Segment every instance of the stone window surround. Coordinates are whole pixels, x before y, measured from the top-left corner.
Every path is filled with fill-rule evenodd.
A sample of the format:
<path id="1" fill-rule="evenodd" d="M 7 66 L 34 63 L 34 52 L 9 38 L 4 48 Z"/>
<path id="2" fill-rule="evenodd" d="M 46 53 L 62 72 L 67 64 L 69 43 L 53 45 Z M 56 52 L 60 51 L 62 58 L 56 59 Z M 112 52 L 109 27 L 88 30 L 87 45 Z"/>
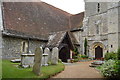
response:
<path id="1" fill-rule="evenodd" d="M 96 34 L 99 34 L 99 25 L 96 25 Z"/>
<path id="2" fill-rule="evenodd" d="M 21 51 L 22 53 L 26 53 L 28 48 L 28 42 L 26 41 L 22 41 L 21 44 Z M 23 48 L 24 48 L 24 49 L 23 50 Z"/>
<path id="3" fill-rule="evenodd" d="M 100 12 L 100 3 L 98 3 L 97 8 L 97 12 Z"/>

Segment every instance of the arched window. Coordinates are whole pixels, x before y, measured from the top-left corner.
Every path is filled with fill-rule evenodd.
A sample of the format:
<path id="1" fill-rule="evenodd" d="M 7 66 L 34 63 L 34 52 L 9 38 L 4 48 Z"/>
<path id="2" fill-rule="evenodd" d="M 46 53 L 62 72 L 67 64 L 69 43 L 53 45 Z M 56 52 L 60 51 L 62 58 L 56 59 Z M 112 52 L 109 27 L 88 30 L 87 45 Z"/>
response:
<path id="1" fill-rule="evenodd" d="M 22 53 L 26 53 L 28 48 L 28 42 L 24 41 L 22 41 L 21 51 Z"/>
<path id="2" fill-rule="evenodd" d="M 111 48 L 113 48 L 113 45 L 111 45 Z"/>
<path id="3" fill-rule="evenodd" d="M 22 48 L 22 52 L 25 52 L 25 44 L 27 43 L 23 42 Z"/>
<path id="4" fill-rule="evenodd" d="M 98 3 L 98 4 L 97 8 L 98 6 L 97 11 L 100 12 L 100 3 Z"/>

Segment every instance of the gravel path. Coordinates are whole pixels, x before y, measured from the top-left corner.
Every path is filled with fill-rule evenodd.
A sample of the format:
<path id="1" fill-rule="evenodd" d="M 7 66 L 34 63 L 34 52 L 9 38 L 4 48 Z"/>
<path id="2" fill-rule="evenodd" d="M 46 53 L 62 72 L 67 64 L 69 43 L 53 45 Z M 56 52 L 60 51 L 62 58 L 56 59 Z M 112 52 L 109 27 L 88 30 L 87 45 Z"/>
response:
<path id="1" fill-rule="evenodd" d="M 89 64 L 94 61 L 89 61 L 87 62 L 79 62 L 75 64 L 71 65 L 73 64 L 68 64 L 65 66 L 65 70 L 53 77 L 54 78 L 103 78 L 99 72 L 93 68 L 89 67 Z"/>

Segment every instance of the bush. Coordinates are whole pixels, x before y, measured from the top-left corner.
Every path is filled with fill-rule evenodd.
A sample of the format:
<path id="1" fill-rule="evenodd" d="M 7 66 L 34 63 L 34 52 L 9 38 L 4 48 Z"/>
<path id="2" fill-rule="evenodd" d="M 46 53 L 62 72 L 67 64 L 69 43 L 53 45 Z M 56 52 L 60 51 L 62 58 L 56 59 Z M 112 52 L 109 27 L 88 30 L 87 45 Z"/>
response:
<path id="1" fill-rule="evenodd" d="M 75 55 L 78 55 L 79 53 L 78 49 L 76 48 L 72 51 L 75 52 Z"/>
<path id="2" fill-rule="evenodd" d="M 117 71 L 118 68 L 116 66 L 116 61 L 115 60 L 111 60 L 111 59 L 107 61 L 101 66 L 100 65 L 100 69 L 99 67 L 101 73 L 102 73 L 103 76 L 108 77 L 114 77 L 118 75 L 118 69 Z"/>
<path id="3" fill-rule="evenodd" d="M 52 65 L 52 62 L 50 61 L 49 60 L 48 65 Z"/>
<path id="4" fill-rule="evenodd" d="M 118 76 L 116 76 L 120 78 L 120 60 L 117 60 L 116 63 L 117 72 Z"/>
<path id="5" fill-rule="evenodd" d="M 78 62 L 80 60 L 78 59 L 74 59 L 74 62 Z"/>
<path id="6" fill-rule="evenodd" d="M 110 60 L 108 59 L 117 60 L 117 54 L 113 52 L 109 53 L 106 53 L 104 58 L 106 59 L 104 60 Z"/>
<path id="7" fill-rule="evenodd" d="M 81 58 L 88 58 L 88 56 L 86 55 L 81 55 Z"/>
<path id="8" fill-rule="evenodd" d="M 117 59 L 120 60 L 120 47 L 117 52 Z"/>
<path id="9" fill-rule="evenodd" d="M 57 62 L 62 63 L 62 60 L 60 59 L 57 60 L 59 61 Z"/>
<path id="10" fill-rule="evenodd" d="M 120 75 L 120 47 L 117 52 L 117 66 L 119 76 L 118 74 L 119 77 Z"/>
<path id="11" fill-rule="evenodd" d="M 79 54 L 78 49 L 76 47 L 73 51 L 74 55 L 73 54 L 73 59 L 77 59 Z"/>
<path id="12" fill-rule="evenodd" d="M 73 59 L 77 59 L 79 57 L 77 56 L 73 56 Z"/>
<path id="13" fill-rule="evenodd" d="M 82 60 L 81 56 L 83 55 L 79 54 L 78 55 L 78 60 Z"/>
<path id="14" fill-rule="evenodd" d="M 112 52 L 110 53 L 106 53 L 105 56 L 105 60 L 107 60 L 103 65 L 99 67 L 99 69 L 103 75 L 103 76 L 108 77 L 112 78 L 110 77 L 115 78 L 120 78 L 120 47 L 117 52 L 117 53 Z"/>

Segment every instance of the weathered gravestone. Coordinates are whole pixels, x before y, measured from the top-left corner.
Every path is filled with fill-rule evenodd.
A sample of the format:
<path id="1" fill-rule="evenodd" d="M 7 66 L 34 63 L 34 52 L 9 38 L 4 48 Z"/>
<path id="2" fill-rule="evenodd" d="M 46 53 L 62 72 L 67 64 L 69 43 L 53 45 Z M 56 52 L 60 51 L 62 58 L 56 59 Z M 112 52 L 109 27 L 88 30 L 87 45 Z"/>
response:
<path id="1" fill-rule="evenodd" d="M 51 63 L 56 65 L 57 63 L 58 65 L 58 54 L 59 52 L 57 47 L 56 47 L 52 49 L 52 56 Z"/>
<path id="2" fill-rule="evenodd" d="M 45 49 L 44 53 L 47 54 L 48 54 L 48 63 L 51 59 L 51 55 L 52 56 L 49 48 L 45 48 Z"/>
<path id="3" fill-rule="evenodd" d="M 45 48 L 44 50 L 43 59 L 42 58 L 43 62 L 43 65 L 45 66 L 49 65 L 48 64 L 49 59 L 48 61 L 50 51 L 49 48 Z"/>
<path id="4" fill-rule="evenodd" d="M 40 72 L 41 62 L 43 51 L 42 47 L 38 48 L 36 48 L 35 53 L 34 62 L 33 71 L 36 75 L 40 75 Z"/>
<path id="5" fill-rule="evenodd" d="M 22 54 L 21 57 L 21 66 L 24 68 L 26 68 L 26 66 L 31 67 L 33 67 L 34 62 L 34 58 L 35 54 Z"/>

